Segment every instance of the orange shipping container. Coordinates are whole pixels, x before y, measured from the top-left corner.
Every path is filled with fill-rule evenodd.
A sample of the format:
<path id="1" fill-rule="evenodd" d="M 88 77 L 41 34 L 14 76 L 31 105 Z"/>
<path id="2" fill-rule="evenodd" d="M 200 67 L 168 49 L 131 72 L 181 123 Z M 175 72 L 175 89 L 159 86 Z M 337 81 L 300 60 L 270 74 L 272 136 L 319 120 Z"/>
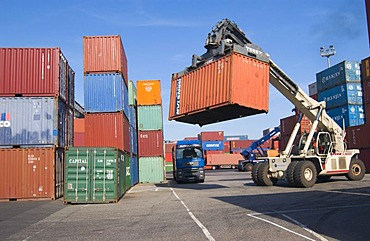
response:
<path id="1" fill-rule="evenodd" d="M 207 155 L 207 165 L 230 165 L 237 166 L 239 160 L 243 160 L 243 159 L 242 155 L 238 154 L 211 154 Z"/>
<path id="2" fill-rule="evenodd" d="M 162 104 L 161 95 L 161 91 L 160 80 L 140 80 L 138 81 L 137 82 L 137 104 L 140 105 L 160 105 Z"/>
<path id="3" fill-rule="evenodd" d="M 14 148 L 10 149 L 0 149 L 0 200 L 39 199 L 56 199 L 63 196 L 63 162 L 64 150 L 62 149 L 48 148 Z"/>
<path id="4" fill-rule="evenodd" d="M 84 74 L 102 72 L 120 72 L 123 76 L 127 87 L 128 85 L 128 73 L 127 60 L 125 52 L 120 35 L 116 35 L 114 36 L 84 36 L 83 38 Z"/>
<path id="5" fill-rule="evenodd" d="M 74 132 L 77 133 L 81 133 L 85 132 L 85 119 L 83 118 L 75 118 L 74 121 Z"/>
<path id="6" fill-rule="evenodd" d="M 269 64 L 247 56 L 233 52 L 230 54 L 218 59 L 182 76 L 175 74 L 172 77 L 171 85 L 169 119 L 187 123 L 203 125 L 267 112 L 268 108 L 269 72 Z"/>

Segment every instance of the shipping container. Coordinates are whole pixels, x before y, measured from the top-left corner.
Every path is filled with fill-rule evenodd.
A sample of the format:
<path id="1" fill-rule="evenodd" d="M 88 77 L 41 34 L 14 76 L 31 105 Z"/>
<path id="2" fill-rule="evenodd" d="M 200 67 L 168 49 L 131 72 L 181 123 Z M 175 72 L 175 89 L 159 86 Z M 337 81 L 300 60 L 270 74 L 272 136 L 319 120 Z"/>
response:
<path id="1" fill-rule="evenodd" d="M 177 142 L 172 142 L 168 143 L 165 143 L 165 153 L 172 153 L 172 149 L 175 147 L 176 143 Z"/>
<path id="2" fill-rule="evenodd" d="M 18 200 L 27 199 L 25 200 L 49 199 L 53 200 L 63 196 L 63 161 L 64 149 L 48 148 L 12 148 L 10 149 L 0 149 L 0 200 Z"/>
<path id="3" fill-rule="evenodd" d="M 268 112 L 269 88 L 269 64 L 234 52 L 207 64 L 182 76 L 175 74 L 172 76 L 169 112 L 169 120 L 174 120 L 187 123 L 203 125 Z"/>
<path id="4" fill-rule="evenodd" d="M 76 147 L 84 147 L 86 146 L 85 141 L 85 133 L 75 132 L 74 135 L 74 141 L 73 146 Z"/>
<path id="5" fill-rule="evenodd" d="M 346 130 L 346 140 L 348 147 L 348 148 L 352 149 L 353 148 L 357 149 L 364 148 L 370 148 L 370 139 L 368 135 L 369 135 L 370 131 L 370 123 L 364 123 L 366 124 L 350 127 L 349 126 Z"/>
<path id="6" fill-rule="evenodd" d="M 280 127 L 281 135 L 290 135 L 292 132 L 294 128 L 294 127 L 298 121 L 299 117 L 298 115 L 294 115 L 287 117 L 280 120 Z M 304 133 L 304 132 L 308 133 L 310 130 L 312 126 L 312 122 L 305 116 L 303 116 L 300 124 L 300 128 L 298 132 L 300 133 Z"/>
<path id="7" fill-rule="evenodd" d="M 343 84 L 350 82 L 356 82 L 361 83 L 361 76 L 360 63 L 357 61 L 344 61 L 337 64 L 320 72 L 316 74 L 316 80 L 318 92 L 322 92 L 324 90 L 329 89 L 335 86 Z"/>
<path id="8" fill-rule="evenodd" d="M 173 163 L 171 162 L 166 162 L 165 165 L 165 169 L 166 173 L 172 173 L 173 171 Z"/>
<path id="9" fill-rule="evenodd" d="M 138 134 L 138 151 L 139 157 L 146 157 L 159 156 L 163 157 L 164 155 L 164 143 L 163 134 L 162 130 L 159 130 L 155 131 L 139 131 Z"/>
<path id="10" fill-rule="evenodd" d="M 231 151 L 231 145 L 230 141 L 224 141 L 224 153 L 230 153 Z"/>
<path id="11" fill-rule="evenodd" d="M 185 137 L 184 140 L 199 140 L 199 138 L 197 137 Z"/>
<path id="12" fill-rule="evenodd" d="M 312 96 L 318 94 L 317 83 L 315 82 L 308 85 L 309 92 L 309 96 Z"/>
<path id="13" fill-rule="evenodd" d="M 364 110 L 362 105 L 345 105 L 347 106 L 342 106 L 327 110 L 328 115 L 340 126 L 343 128 L 343 118 L 344 120 L 345 127 L 348 127 L 361 125 L 365 123 L 365 117 Z"/>
<path id="14" fill-rule="evenodd" d="M 233 135 L 231 136 L 225 136 L 224 139 L 226 141 L 241 140 L 248 140 L 248 135 Z"/>
<path id="15" fill-rule="evenodd" d="M 345 105 L 362 105 L 363 103 L 363 94 L 362 87 L 361 83 L 347 83 L 345 84 L 336 86 L 318 93 L 318 101 L 325 101 L 326 103 L 326 108 L 329 109 Z"/>
<path id="16" fill-rule="evenodd" d="M 365 104 L 364 109 L 365 107 L 365 121 L 366 123 L 370 123 L 370 103 L 366 103 L 368 104 Z"/>
<path id="17" fill-rule="evenodd" d="M 138 153 L 138 133 L 137 131 L 134 127 L 130 125 L 129 129 L 130 133 L 130 153 L 137 155 Z"/>
<path id="18" fill-rule="evenodd" d="M 130 160 L 130 167 L 131 183 L 132 188 L 135 185 L 139 182 L 139 168 L 138 157 L 134 155 L 131 155 Z"/>
<path id="19" fill-rule="evenodd" d="M 218 141 L 203 141 L 201 142 L 202 146 L 202 149 L 207 151 L 211 150 L 218 151 L 224 150 L 224 141 L 222 140 Z"/>
<path id="20" fill-rule="evenodd" d="M 361 61 L 361 78 L 363 82 L 369 82 L 370 80 L 370 57 L 366 58 Z"/>
<path id="21" fill-rule="evenodd" d="M 366 148 L 364 149 L 360 149 L 359 157 L 360 161 L 361 159 L 365 165 L 366 173 L 369 173 L 370 171 L 370 148 Z"/>
<path id="22" fill-rule="evenodd" d="M 124 157 L 125 169 L 123 174 L 123 178 L 125 178 L 124 184 L 124 192 L 127 192 L 131 187 L 131 156 L 129 154 L 125 153 L 124 152 Z"/>
<path id="23" fill-rule="evenodd" d="M 161 87 L 160 80 L 138 80 L 137 83 L 137 104 L 140 105 L 160 105 L 162 104 L 161 95 Z"/>
<path id="24" fill-rule="evenodd" d="M 163 123 L 162 106 L 160 105 L 153 105 L 149 106 L 138 106 L 137 109 L 138 126 L 138 130 L 159 130 L 163 129 Z"/>
<path id="25" fill-rule="evenodd" d="M 68 99 L 67 97 L 69 107 L 72 108 L 74 108 L 75 100 L 75 73 L 73 69 L 68 65 L 67 68 L 68 68 L 67 83 L 68 83 L 67 85 Z"/>
<path id="26" fill-rule="evenodd" d="M 91 147 L 112 147 L 117 148 L 121 150 L 129 152 L 130 150 L 130 139 L 129 124 L 127 118 L 123 112 L 119 112 L 115 113 L 85 113 L 85 140 L 86 146 Z"/>
<path id="27" fill-rule="evenodd" d="M 59 48 L 0 48 L 0 76 L 0 96 L 7 96 L 20 97 L 24 96 L 33 97 L 59 97 L 65 102 L 67 102 L 67 60 Z"/>
<path id="28" fill-rule="evenodd" d="M 82 133 L 85 132 L 85 119 L 83 118 L 74 118 L 74 132 Z"/>
<path id="29" fill-rule="evenodd" d="M 203 141 L 217 141 L 224 140 L 224 131 L 205 131 L 200 133 L 200 140 Z"/>
<path id="30" fill-rule="evenodd" d="M 165 178 L 165 174 L 164 161 L 163 157 L 139 157 L 139 182 L 142 183 L 160 183 L 164 182 Z"/>
<path id="31" fill-rule="evenodd" d="M 67 116 L 67 141 L 66 146 L 74 146 L 74 109 L 71 109 L 68 105 Z"/>
<path id="32" fill-rule="evenodd" d="M 103 203 L 118 202 L 124 193 L 125 191 L 126 180 L 125 176 L 126 170 L 126 166 L 124 154 L 121 150 L 114 148 L 68 148 L 65 152 L 66 159 L 65 164 L 64 203 Z"/>
<path id="33" fill-rule="evenodd" d="M 136 130 L 137 128 L 137 110 L 135 106 L 130 106 L 128 107 L 129 111 L 129 117 L 128 115 L 129 122 L 131 126 L 135 127 Z"/>
<path id="34" fill-rule="evenodd" d="M 128 64 L 127 59 L 120 35 L 113 36 L 83 36 L 83 45 L 84 67 L 84 74 L 94 73 L 99 72 L 106 72 L 104 73 L 113 72 L 117 72 L 122 74 L 127 87 L 128 83 Z"/>
<path id="35" fill-rule="evenodd" d="M 67 141 L 68 126 L 67 115 L 68 109 L 65 103 L 59 99 L 54 97 L 0 97 L 0 120 L 2 124 L 0 127 L 0 146 L 18 146 L 45 145 L 62 147 L 66 147 Z"/>
<path id="36" fill-rule="evenodd" d="M 172 152 L 166 152 L 165 155 L 165 162 L 167 163 L 171 162 L 172 164 Z"/>
<path id="37" fill-rule="evenodd" d="M 129 98 L 128 99 L 128 104 L 131 106 L 137 106 L 137 90 L 133 81 L 131 79 L 128 84 L 128 94 Z"/>
<path id="38" fill-rule="evenodd" d="M 370 104 L 370 81 L 365 81 L 362 83 L 363 91 L 363 99 L 365 104 Z"/>
<path id="39" fill-rule="evenodd" d="M 253 140 L 233 140 L 235 141 L 230 141 L 230 145 L 231 149 L 241 148 L 245 148 L 244 149 L 250 146 L 253 142 Z"/>
<path id="40" fill-rule="evenodd" d="M 126 85 L 121 74 L 117 73 L 109 73 L 105 74 L 88 74 L 84 76 L 84 90 L 85 88 L 84 97 L 84 108 L 86 112 L 113 112 L 124 111 L 125 115 L 128 116 L 128 90 Z"/>
<path id="41" fill-rule="evenodd" d="M 243 159 L 242 155 L 238 154 L 208 154 L 207 157 L 207 165 L 216 166 L 226 166 L 235 167 L 238 165 L 238 161 Z"/>

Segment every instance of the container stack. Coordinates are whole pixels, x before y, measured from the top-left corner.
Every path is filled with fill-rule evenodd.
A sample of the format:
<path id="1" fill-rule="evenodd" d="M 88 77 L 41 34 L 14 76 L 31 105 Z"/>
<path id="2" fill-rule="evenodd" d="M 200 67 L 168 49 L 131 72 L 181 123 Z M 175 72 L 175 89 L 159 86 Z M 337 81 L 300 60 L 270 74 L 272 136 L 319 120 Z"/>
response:
<path id="1" fill-rule="evenodd" d="M 175 147 L 176 143 L 177 142 L 171 141 L 165 141 L 165 166 L 166 172 L 172 172 L 173 170 L 173 164 L 172 153 L 172 149 Z"/>
<path id="2" fill-rule="evenodd" d="M 139 174 L 138 151 L 138 142 L 137 119 L 137 90 L 135 85 L 133 81 L 129 81 L 128 89 L 128 93 L 129 97 L 128 100 L 129 108 L 128 106 L 129 114 L 129 121 L 130 143 L 130 163 L 131 181 L 131 185 L 133 186 L 139 182 Z"/>
<path id="3" fill-rule="evenodd" d="M 316 74 L 316 79 L 318 94 L 318 101 L 326 101 L 326 111 L 342 128 L 347 127 L 356 126 L 364 124 L 365 118 L 363 103 L 363 94 L 361 82 L 361 78 L 360 63 L 357 61 L 344 61 L 340 63 Z M 345 126 L 342 125 L 344 121 Z"/>
<path id="4" fill-rule="evenodd" d="M 128 81 L 127 60 L 120 35 L 114 36 L 87 36 L 83 37 L 84 61 L 84 97 L 85 147 L 76 148 L 72 148 L 66 151 L 67 156 L 82 153 L 86 156 L 85 161 L 87 166 L 97 166 L 102 159 L 105 166 L 114 165 L 111 163 L 116 163 L 115 167 L 120 169 L 115 171 L 104 168 L 104 173 L 99 173 L 101 182 L 108 182 L 113 175 L 120 175 L 116 180 L 120 182 L 113 187 L 117 189 L 123 186 L 123 190 L 113 190 L 120 195 L 118 199 L 131 187 L 130 158 L 130 133 L 128 95 Z M 108 198 L 108 189 L 103 190 L 103 194 L 99 193 L 99 188 L 91 189 L 94 193 L 88 196 L 89 199 L 79 197 L 77 191 L 74 198 L 80 200 L 76 202 L 109 202 L 112 200 Z M 117 158 L 105 159 L 94 158 L 90 157 L 90 153 L 102 155 L 112 151 L 119 154 Z M 65 192 L 78 188 L 72 181 L 66 180 L 65 187 Z M 85 167 L 77 176 L 86 174 L 89 169 Z M 69 166 L 66 166 L 66 176 L 69 172 Z M 97 195 L 104 195 L 98 199 L 93 199 Z M 85 183 L 85 186 L 93 185 L 93 183 Z M 95 178 L 88 181 L 94 183 Z M 73 198 L 68 195 L 68 199 Z"/>
<path id="5" fill-rule="evenodd" d="M 163 127 L 163 123 L 162 106 L 160 82 L 159 80 L 139 80 L 137 83 L 137 92 L 138 138 L 139 173 L 139 182 L 146 183 L 155 183 L 164 181 L 164 150 Z"/>
<path id="6" fill-rule="evenodd" d="M 285 150 L 287 144 L 291 134 L 299 118 L 299 115 L 293 115 L 288 117 L 287 117 L 280 120 L 280 137 L 279 148 L 281 151 Z M 312 122 L 304 115 L 300 123 L 300 128 L 299 128 L 297 136 L 294 143 L 294 147 L 297 147 L 301 136 L 304 133 L 308 133 L 310 130 L 312 126 Z"/>
<path id="7" fill-rule="evenodd" d="M 0 166 L 3 166 L 0 170 L 0 199 L 16 200 L 21 199 L 55 199 L 63 196 L 63 149 L 73 144 L 74 89 L 74 71 L 69 65 L 67 60 L 59 48 L 0 48 L 0 107 Z"/>

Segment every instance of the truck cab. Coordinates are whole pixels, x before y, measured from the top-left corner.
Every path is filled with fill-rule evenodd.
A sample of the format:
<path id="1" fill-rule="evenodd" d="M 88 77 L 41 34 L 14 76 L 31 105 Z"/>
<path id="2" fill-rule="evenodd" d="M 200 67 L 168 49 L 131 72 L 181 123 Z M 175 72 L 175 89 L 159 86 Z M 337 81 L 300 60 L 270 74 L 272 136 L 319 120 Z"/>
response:
<path id="1" fill-rule="evenodd" d="M 200 141 L 196 140 L 181 140 L 183 141 L 178 141 L 172 150 L 173 168 L 174 166 L 173 175 L 177 183 L 190 182 L 204 182 L 205 178 L 205 173 L 204 169 L 205 163 Z"/>

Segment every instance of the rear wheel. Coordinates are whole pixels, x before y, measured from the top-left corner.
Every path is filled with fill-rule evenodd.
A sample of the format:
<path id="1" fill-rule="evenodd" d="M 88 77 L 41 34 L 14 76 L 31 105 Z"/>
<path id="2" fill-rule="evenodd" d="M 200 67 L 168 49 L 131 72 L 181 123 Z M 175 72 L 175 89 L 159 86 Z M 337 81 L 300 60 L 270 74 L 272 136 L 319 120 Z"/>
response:
<path id="1" fill-rule="evenodd" d="M 363 179 L 363 178 L 365 174 L 365 166 L 363 162 L 359 159 L 355 158 L 352 158 L 349 168 L 349 173 L 345 175 L 348 180 L 355 181 Z"/>
<path id="2" fill-rule="evenodd" d="M 315 184 L 317 177 L 317 171 L 315 166 L 312 162 L 308 161 L 299 161 L 297 165 L 295 167 L 293 172 L 294 182 L 296 186 L 300 187 L 304 187 L 308 188 L 313 186 Z"/>
<path id="3" fill-rule="evenodd" d="M 294 181 L 294 173 L 296 165 L 300 162 L 298 161 L 292 161 L 289 165 L 286 171 L 286 177 L 288 182 L 290 186 L 296 186 L 296 183 Z"/>
<path id="4" fill-rule="evenodd" d="M 253 164 L 251 163 L 246 163 L 244 167 L 245 171 L 249 172 L 252 171 L 253 167 Z"/>
<path id="5" fill-rule="evenodd" d="M 253 165 L 251 173 L 252 178 L 253 182 L 257 185 L 259 185 L 258 182 L 258 170 L 261 166 L 262 163 L 258 163 L 254 165 Z"/>
<path id="6" fill-rule="evenodd" d="M 271 177 L 269 173 L 269 166 L 267 162 L 263 162 L 259 168 L 258 167 L 257 176 L 258 184 L 256 185 L 265 186 L 272 186 L 277 184 L 278 179 L 274 178 Z"/>

